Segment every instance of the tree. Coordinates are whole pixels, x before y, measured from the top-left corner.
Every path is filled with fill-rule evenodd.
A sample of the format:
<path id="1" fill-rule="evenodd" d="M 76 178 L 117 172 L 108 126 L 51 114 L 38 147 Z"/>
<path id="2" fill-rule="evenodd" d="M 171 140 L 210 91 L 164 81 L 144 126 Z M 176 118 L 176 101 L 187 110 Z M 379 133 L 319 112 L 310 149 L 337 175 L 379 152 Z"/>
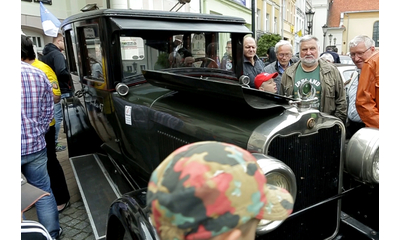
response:
<path id="1" fill-rule="evenodd" d="M 281 36 L 277 34 L 264 34 L 258 39 L 257 46 L 257 55 L 260 57 L 265 57 L 267 54 L 268 49 L 275 46 L 275 44 L 281 40 Z"/>

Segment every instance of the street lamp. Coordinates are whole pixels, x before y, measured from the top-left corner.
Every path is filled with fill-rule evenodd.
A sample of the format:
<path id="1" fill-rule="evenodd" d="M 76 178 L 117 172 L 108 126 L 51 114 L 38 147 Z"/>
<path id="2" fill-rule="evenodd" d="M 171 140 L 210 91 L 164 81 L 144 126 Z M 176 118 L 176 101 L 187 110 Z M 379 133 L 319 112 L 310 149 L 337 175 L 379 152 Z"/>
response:
<path id="1" fill-rule="evenodd" d="M 329 44 L 331 47 L 332 43 L 331 45 L 333 35 L 331 34 L 328 35 L 329 39 Z"/>
<path id="2" fill-rule="evenodd" d="M 328 27 L 325 23 L 323 27 L 322 25 L 323 35 L 323 51 L 325 51 L 325 38 L 328 28 Z"/>
<path id="3" fill-rule="evenodd" d="M 309 8 L 308 12 L 304 13 L 306 14 L 307 21 L 308 33 L 310 35 L 312 35 L 313 18 L 313 17 L 315 13 L 316 12 L 314 12 L 310 9 Z"/>

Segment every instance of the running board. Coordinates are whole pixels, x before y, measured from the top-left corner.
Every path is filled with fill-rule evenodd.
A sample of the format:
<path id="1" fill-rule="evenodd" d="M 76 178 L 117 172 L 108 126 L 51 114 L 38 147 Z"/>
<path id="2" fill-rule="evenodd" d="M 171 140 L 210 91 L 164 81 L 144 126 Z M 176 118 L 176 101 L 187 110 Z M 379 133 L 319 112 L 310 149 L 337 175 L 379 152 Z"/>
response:
<path id="1" fill-rule="evenodd" d="M 108 217 L 108 212 L 112 202 L 121 196 L 118 190 L 114 186 L 112 179 L 104 167 L 98 154 L 92 154 L 90 155 L 86 155 L 75 157 L 71 157 L 70 160 L 79 190 L 88 215 L 89 220 L 96 240 L 105 239 L 107 219 Z"/>

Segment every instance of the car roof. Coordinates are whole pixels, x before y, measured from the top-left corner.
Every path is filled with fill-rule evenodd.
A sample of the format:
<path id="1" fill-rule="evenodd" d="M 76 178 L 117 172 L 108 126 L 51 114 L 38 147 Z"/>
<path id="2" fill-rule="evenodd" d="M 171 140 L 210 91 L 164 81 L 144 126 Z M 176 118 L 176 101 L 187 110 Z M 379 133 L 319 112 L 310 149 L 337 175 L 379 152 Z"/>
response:
<path id="1" fill-rule="evenodd" d="M 352 67 L 357 67 L 353 64 L 347 64 L 339 63 L 335 63 L 333 64 L 337 67 L 347 67 L 345 66 Z"/>
<path id="2" fill-rule="evenodd" d="M 196 21 L 207 20 L 211 22 L 232 23 L 240 24 L 244 24 L 247 22 L 242 18 L 238 17 L 221 15 L 209 14 L 203 14 L 197 13 L 160 11 L 154 10 L 132 9 L 101 9 L 99 10 L 89 11 L 76 14 L 69 17 L 64 20 L 61 25 L 61 28 L 70 23 L 83 20 L 96 18 L 97 17 L 124 18 L 147 19 L 159 20 L 161 21 L 171 19 L 180 19 L 181 22 L 190 21 Z"/>

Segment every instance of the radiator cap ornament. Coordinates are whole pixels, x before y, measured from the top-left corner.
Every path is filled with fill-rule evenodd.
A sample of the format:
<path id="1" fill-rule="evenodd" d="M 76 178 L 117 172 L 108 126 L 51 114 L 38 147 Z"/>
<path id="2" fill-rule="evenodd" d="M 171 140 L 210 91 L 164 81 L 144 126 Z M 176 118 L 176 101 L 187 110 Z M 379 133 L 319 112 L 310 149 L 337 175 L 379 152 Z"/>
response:
<path id="1" fill-rule="evenodd" d="M 291 99 L 289 102 L 290 105 L 292 105 L 296 106 L 301 109 L 305 109 L 308 110 L 313 104 L 318 102 L 319 101 L 317 97 L 315 96 L 316 92 L 316 91 L 315 87 L 311 84 L 310 80 L 305 80 L 300 86 L 298 89 L 298 98 L 293 101 Z"/>

